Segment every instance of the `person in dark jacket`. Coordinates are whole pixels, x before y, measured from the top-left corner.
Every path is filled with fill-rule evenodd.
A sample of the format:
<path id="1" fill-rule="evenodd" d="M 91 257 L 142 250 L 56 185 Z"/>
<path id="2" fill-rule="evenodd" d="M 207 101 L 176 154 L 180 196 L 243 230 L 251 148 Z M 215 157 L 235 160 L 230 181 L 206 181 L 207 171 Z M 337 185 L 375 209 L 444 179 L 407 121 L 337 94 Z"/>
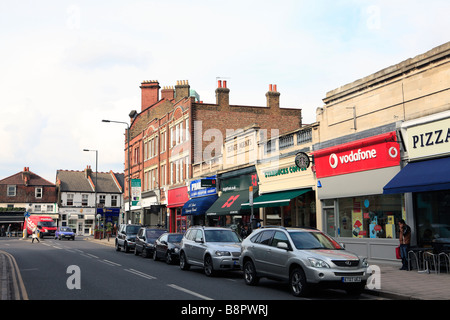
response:
<path id="1" fill-rule="evenodd" d="M 407 225 L 403 219 L 400 219 L 398 223 L 400 231 L 399 237 L 400 245 L 400 250 L 402 261 L 402 266 L 399 270 L 408 270 L 408 265 L 407 258 L 410 247 L 411 237 L 411 228 Z"/>

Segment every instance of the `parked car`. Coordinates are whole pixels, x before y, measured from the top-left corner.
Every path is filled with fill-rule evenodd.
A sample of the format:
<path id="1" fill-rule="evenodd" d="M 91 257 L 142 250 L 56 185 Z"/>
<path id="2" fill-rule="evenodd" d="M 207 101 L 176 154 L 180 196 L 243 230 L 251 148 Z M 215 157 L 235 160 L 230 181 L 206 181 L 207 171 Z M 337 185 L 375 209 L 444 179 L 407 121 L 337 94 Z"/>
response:
<path id="1" fill-rule="evenodd" d="M 135 249 L 135 244 L 136 236 L 139 230 L 142 226 L 137 224 L 121 224 L 119 227 L 116 237 L 115 242 L 115 246 L 117 251 L 120 251 L 122 247 L 126 253 L 127 252 L 128 252 Z"/>
<path id="2" fill-rule="evenodd" d="M 171 264 L 179 260 L 179 252 L 183 235 L 182 233 L 165 233 L 158 238 L 155 242 L 155 247 L 154 251 L 153 258 L 156 261 L 161 258 L 165 259 L 167 264 Z"/>
<path id="3" fill-rule="evenodd" d="M 295 296 L 306 296 L 311 285 L 320 284 L 331 287 L 340 287 L 352 294 L 359 294 L 365 287 L 369 275 L 367 270 L 368 266 L 367 260 L 347 251 L 332 238 L 318 230 L 309 228 L 296 228 L 270 227 L 256 230 L 242 242 L 242 253 L 240 257 L 240 264 L 244 273 L 244 277 L 246 285 L 256 285 L 261 277 L 265 277 L 273 279 L 288 281 L 291 293 Z"/>
<path id="4" fill-rule="evenodd" d="M 239 270 L 239 258 L 241 251 L 241 238 L 235 232 L 230 229 L 217 227 L 192 227 L 188 229 L 183 237 L 180 250 L 180 268 L 183 270 L 189 270 L 191 266 L 195 266 L 202 267 L 207 276 L 212 276 L 217 270 Z"/>
<path id="5" fill-rule="evenodd" d="M 62 227 L 58 227 L 55 233 L 55 239 L 61 240 L 62 239 L 70 239 L 75 240 L 75 233 L 74 233 L 72 228 L 65 226 L 60 226 Z"/>
<path id="6" fill-rule="evenodd" d="M 136 255 L 142 254 L 143 257 L 153 257 L 153 254 L 155 246 L 155 242 L 162 234 L 167 233 L 167 230 L 155 228 L 141 227 L 136 237 L 135 254 Z"/>

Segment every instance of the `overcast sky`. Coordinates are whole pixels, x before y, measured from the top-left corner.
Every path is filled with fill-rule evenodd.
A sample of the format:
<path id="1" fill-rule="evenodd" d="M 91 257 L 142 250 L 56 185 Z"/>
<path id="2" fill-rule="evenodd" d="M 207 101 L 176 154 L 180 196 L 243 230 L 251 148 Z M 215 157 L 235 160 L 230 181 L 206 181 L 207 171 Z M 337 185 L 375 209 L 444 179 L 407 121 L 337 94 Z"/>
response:
<path id="1" fill-rule="evenodd" d="M 371 1 L 341 0 L 279 0 L 275 1 L 257 0 L 194 0 L 62 1 L 0 0 L 0 180 L 27 168 L 54 183 L 57 169 L 82 170 L 89 164 L 95 170 L 95 152 L 83 152 L 83 148 L 98 150 L 98 171 L 124 172 L 124 125 L 101 123 L 102 119 L 129 121 L 128 114 L 133 109 L 140 111 L 140 83 L 144 80 L 158 80 L 161 86 L 174 86 L 177 80 L 187 80 L 205 103 L 215 103 L 216 77 L 227 80 L 230 91 L 230 104 L 265 106 L 269 84 L 277 84 L 281 107 L 302 108 L 304 124 L 315 122 L 315 110 L 323 105 L 322 100 L 329 91 L 429 50 L 450 40 L 450 0 L 375 0 Z"/>

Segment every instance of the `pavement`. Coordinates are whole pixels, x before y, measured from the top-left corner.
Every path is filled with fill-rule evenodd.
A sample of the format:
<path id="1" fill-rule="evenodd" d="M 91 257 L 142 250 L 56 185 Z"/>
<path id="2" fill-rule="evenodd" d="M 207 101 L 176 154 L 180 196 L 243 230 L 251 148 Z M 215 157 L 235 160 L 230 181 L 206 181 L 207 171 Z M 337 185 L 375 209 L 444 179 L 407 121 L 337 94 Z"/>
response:
<path id="1" fill-rule="evenodd" d="M 375 272 L 372 277 L 370 282 L 366 288 L 365 293 L 374 295 L 388 299 L 399 300 L 450 300 L 450 273 L 447 273 L 445 267 L 442 272 L 437 274 L 433 272 L 428 273 L 423 271 L 413 270 L 409 271 L 399 270 L 401 262 L 369 261 L 370 264 Z M 10 263 L 10 259 L 2 258 L 2 251 L 0 251 L 0 278 L 2 282 L 0 288 L 4 285 L 6 278 L 4 271 L 11 269 Z M 90 236 L 84 238 L 88 241 L 92 241 L 105 246 L 114 247 L 114 238 L 97 240 Z"/>

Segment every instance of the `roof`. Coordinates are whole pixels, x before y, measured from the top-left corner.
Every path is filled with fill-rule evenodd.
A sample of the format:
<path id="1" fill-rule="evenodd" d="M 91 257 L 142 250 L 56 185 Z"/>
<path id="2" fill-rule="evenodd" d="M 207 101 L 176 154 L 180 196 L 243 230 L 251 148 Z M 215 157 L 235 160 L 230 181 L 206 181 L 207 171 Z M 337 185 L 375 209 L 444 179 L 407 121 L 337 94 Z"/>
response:
<path id="1" fill-rule="evenodd" d="M 61 192 L 92 192 L 96 191 L 98 193 L 123 193 L 123 188 L 124 174 L 109 172 L 97 172 L 99 173 L 92 172 L 89 179 L 84 171 L 57 170 L 57 181 L 59 181 L 60 189 Z M 93 189 L 96 184 L 97 186 L 97 190 Z"/>
<path id="2" fill-rule="evenodd" d="M 26 167 L 27 170 L 22 171 L 4 179 L 0 180 L 0 185 L 25 185 L 24 174 L 28 176 L 29 177 L 28 181 L 27 186 L 55 186 L 55 184 L 50 182 L 36 174 L 32 172 L 27 168 Z"/>

